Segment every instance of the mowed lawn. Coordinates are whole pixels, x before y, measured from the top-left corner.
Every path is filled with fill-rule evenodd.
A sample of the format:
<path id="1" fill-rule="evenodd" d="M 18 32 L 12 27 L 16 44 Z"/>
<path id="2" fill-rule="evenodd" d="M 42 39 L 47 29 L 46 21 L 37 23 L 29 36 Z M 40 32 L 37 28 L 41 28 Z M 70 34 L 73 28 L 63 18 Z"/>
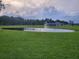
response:
<path id="1" fill-rule="evenodd" d="M 36 32 L 32 32 L 16 31 L 4 30 L 0 30 L 0 59 L 79 59 L 79 32 L 67 33 L 52 33 Z"/>
<path id="2" fill-rule="evenodd" d="M 13 25 L 9 26 L 0 26 L 0 28 L 44 28 L 44 25 L 17 25 L 11 26 Z M 67 29 L 79 31 L 79 26 L 73 25 L 75 26 L 68 25 L 64 25 L 66 26 L 47 26 L 47 28 L 56 28 Z"/>

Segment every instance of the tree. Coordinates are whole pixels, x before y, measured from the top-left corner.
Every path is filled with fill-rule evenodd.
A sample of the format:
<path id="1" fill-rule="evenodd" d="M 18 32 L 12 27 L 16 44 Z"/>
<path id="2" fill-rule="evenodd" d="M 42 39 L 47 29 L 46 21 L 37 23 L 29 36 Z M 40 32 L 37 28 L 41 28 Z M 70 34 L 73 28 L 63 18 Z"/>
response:
<path id="1" fill-rule="evenodd" d="M 5 7 L 3 3 L 2 4 L 2 0 L 0 0 L 0 11 L 3 9 L 5 9 Z"/>
<path id="2" fill-rule="evenodd" d="M 72 25 L 73 27 L 74 23 L 72 20 L 71 20 L 69 21 L 70 25 Z"/>

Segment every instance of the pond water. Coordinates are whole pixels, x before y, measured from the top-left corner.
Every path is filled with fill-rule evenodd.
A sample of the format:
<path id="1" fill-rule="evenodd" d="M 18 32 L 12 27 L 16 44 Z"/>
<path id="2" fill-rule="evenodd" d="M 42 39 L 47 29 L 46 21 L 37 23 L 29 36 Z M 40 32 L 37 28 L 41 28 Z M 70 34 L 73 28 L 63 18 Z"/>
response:
<path id="1" fill-rule="evenodd" d="M 18 30 L 25 31 L 38 32 L 76 32 L 74 30 L 64 29 L 60 29 L 48 28 L 4 28 L 2 29 L 11 30 Z"/>

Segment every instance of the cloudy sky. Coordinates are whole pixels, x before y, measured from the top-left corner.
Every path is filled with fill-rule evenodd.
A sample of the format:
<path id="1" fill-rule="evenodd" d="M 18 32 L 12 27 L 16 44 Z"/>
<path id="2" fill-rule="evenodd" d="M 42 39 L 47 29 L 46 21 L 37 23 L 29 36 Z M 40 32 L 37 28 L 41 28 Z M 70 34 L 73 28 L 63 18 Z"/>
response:
<path id="1" fill-rule="evenodd" d="M 25 18 L 47 18 L 60 19 L 64 19 L 65 17 L 65 19 L 69 17 L 72 17 L 79 16 L 79 6 L 78 8 L 79 4 L 79 0 L 3 0 L 3 3 L 7 4 L 6 7 L 6 9 L 1 11 L 3 12 L 0 13 L 0 15 L 18 16 L 21 16 Z"/>

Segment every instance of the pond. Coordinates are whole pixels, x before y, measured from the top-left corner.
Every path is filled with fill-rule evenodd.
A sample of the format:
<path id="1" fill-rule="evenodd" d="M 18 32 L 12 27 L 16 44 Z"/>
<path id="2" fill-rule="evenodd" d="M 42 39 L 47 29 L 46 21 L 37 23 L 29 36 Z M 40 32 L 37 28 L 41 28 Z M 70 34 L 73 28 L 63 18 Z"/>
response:
<path id="1" fill-rule="evenodd" d="M 48 28 L 3 28 L 1 29 L 12 30 L 18 30 L 25 31 L 38 32 L 75 32 L 75 30 L 64 29 L 60 29 Z"/>

